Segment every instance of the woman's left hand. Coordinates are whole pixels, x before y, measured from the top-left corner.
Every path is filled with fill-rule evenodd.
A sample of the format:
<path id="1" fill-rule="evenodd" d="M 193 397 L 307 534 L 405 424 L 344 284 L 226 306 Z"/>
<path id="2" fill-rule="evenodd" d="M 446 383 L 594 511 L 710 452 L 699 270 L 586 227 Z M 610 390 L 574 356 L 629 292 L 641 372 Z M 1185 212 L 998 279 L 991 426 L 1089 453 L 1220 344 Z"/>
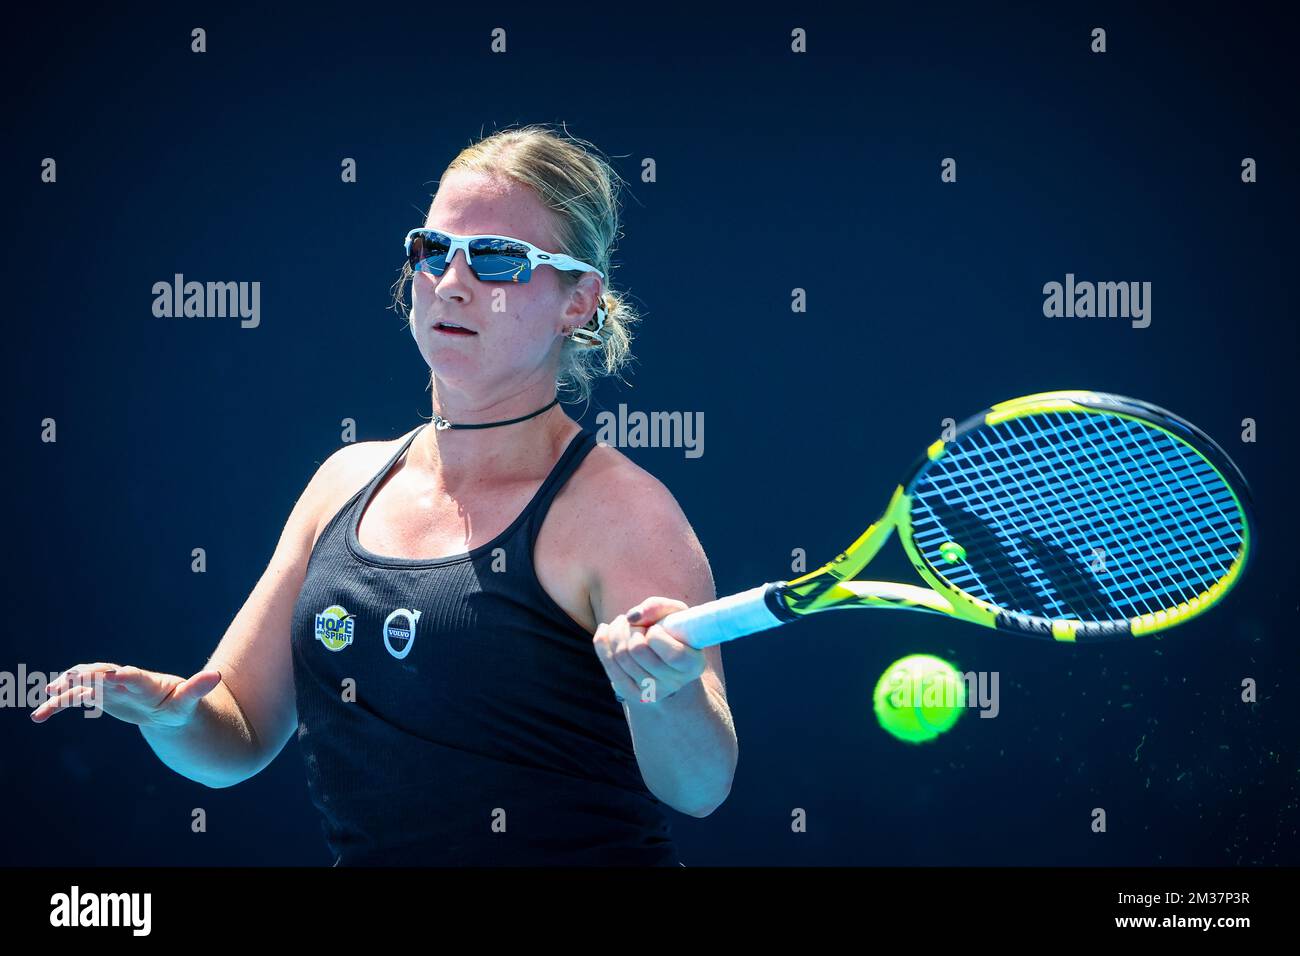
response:
<path id="1" fill-rule="evenodd" d="M 688 607 L 679 600 L 655 596 L 648 598 L 611 622 L 600 624 L 593 638 L 595 650 L 620 701 L 650 703 L 665 700 L 702 675 L 706 665 L 705 653 L 678 640 L 656 622 L 674 612 Z"/>

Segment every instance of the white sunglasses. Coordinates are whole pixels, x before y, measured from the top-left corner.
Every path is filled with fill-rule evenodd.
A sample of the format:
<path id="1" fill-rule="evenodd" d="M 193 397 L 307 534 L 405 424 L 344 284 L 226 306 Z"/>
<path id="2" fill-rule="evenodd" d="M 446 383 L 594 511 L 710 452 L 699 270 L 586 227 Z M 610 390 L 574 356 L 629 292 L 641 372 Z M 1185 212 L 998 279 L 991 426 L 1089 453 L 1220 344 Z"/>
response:
<path id="1" fill-rule="evenodd" d="M 564 254 L 547 252 L 524 240 L 511 237 L 492 235 L 461 236 L 429 228 L 416 228 L 407 233 L 404 244 L 408 262 L 413 272 L 424 272 L 439 276 L 443 275 L 458 249 L 463 251 L 465 260 L 476 277 L 484 282 L 529 282 L 533 268 L 547 265 L 562 271 L 594 272 L 605 280 L 605 274 L 593 266 Z M 600 346 L 605 342 L 601 334 L 607 315 L 602 300 L 593 317 L 585 326 L 573 330 L 570 339 L 590 346 Z"/>

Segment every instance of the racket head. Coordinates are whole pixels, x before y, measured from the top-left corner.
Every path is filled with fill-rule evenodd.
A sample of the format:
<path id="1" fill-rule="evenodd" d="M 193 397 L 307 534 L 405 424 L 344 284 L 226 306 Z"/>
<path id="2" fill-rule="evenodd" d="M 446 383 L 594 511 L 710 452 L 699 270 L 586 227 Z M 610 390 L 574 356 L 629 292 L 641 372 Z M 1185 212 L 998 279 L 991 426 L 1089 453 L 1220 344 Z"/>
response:
<path id="1" fill-rule="evenodd" d="M 1110 640 L 1158 632 L 1188 620 L 1220 602 L 1242 576 L 1256 535 L 1249 487 L 1239 469 L 1207 434 L 1169 411 L 1135 399 L 1087 390 L 1040 393 L 1002 403 L 964 421 L 948 441 L 936 441 L 905 475 L 895 521 L 900 540 L 918 574 L 952 605 L 954 616 L 1000 630 L 1064 641 Z"/>

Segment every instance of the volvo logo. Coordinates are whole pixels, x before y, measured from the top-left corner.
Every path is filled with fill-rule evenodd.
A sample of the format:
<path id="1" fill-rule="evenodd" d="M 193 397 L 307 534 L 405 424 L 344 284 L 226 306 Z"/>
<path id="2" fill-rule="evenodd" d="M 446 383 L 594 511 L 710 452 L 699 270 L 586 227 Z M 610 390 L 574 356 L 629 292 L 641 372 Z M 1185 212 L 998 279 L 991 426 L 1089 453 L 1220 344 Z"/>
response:
<path id="1" fill-rule="evenodd" d="M 399 607 L 390 613 L 384 623 L 383 632 L 385 645 L 390 654 L 397 659 L 404 659 L 409 653 L 415 640 L 417 623 L 422 612 Z"/>

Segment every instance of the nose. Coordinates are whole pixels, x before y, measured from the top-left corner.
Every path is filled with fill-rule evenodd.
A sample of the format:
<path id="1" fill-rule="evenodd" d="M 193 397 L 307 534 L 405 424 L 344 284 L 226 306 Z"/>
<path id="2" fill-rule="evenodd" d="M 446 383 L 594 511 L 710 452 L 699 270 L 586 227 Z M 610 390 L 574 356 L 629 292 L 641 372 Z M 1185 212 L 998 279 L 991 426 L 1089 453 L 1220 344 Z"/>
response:
<path id="1" fill-rule="evenodd" d="M 455 249 L 448 260 L 441 276 L 427 275 L 434 284 L 436 294 L 445 300 L 456 299 L 462 302 L 470 301 L 473 275 L 463 250 Z"/>

